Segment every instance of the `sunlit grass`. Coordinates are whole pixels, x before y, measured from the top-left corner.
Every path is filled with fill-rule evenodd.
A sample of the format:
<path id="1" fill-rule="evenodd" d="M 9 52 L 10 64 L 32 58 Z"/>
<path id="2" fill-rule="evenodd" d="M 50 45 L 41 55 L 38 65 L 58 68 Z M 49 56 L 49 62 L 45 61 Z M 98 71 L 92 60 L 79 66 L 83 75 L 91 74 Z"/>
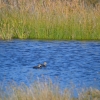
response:
<path id="1" fill-rule="evenodd" d="M 53 84 L 52 81 L 47 81 L 49 82 L 43 81 L 45 82 L 35 81 L 32 85 L 28 86 L 27 86 L 23 83 L 22 82 L 19 86 L 15 83 L 12 84 L 12 83 L 4 89 L 4 90 L 3 92 L 1 88 L 0 91 L 0 100 L 69 100 L 70 97 L 71 99 L 70 95 L 71 97 L 70 91 L 66 89 L 63 91 L 62 92 L 57 84 Z"/>
<path id="2" fill-rule="evenodd" d="M 78 0 L 72 0 L 71 2 L 64 0 L 66 1 L 54 0 L 55 1 L 49 0 L 44 1 L 42 0 L 38 0 L 40 1 L 34 0 L 28 0 L 30 1 L 24 0 L 18 0 L 17 4 L 15 6 L 12 1 L 9 1 L 9 5 L 7 4 L 1 3 L 0 6 L 0 39 L 10 39 L 14 38 L 25 39 L 48 39 L 54 40 L 52 39 L 63 40 L 100 40 L 100 4 L 98 3 L 95 7 L 91 7 L 91 8 L 85 6 L 83 2 L 81 2 Z"/>
<path id="3" fill-rule="evenodd" d="M 82 91 L 78 91 L 78 95 L 76 98 L 73 94 L 73 90 L 75 89 L 70 89 L 66 88 L 62 90 L 58 84 L 52 83 L 52 81 L 50 80 L 48 81 L 36 81 L 32 84 L 29 86 L 28 86 L 23 83 L 22 83 L 19 85 L 18 86 L 15 82 L 11 82 L 9 85 L 5 86 L 5 88 L 0 86 L 0 100 L 100 100 L 100 90 L 96 89 L 92 89 L 92 88 L 85 90 L 87 89 L 82 89 Z"/>
<path id="4" fill-rule="evenodd" d="M 99 100 L 100 98 L 100 90 L 91 88 L 87 90 L 82 91 L 84 92 L 79 93 L 79 95 L 78 99 L 81 100 Z"/>

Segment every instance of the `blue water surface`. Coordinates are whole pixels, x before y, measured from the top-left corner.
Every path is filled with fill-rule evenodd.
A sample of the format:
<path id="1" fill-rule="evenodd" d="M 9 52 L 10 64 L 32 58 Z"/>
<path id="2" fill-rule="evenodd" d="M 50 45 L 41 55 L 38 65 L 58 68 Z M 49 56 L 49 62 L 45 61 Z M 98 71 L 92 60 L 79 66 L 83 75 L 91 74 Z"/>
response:
<path id="1" fill-rule="evenodd" d="M 59 83 L 61 87 L 68 87 L 72 84 L 74 84 L 76 88 L 77 87 L 91 87 L 100 89 L 100 41 L 48 41 L 30 40 L 12 40 L 8 41 L 0 41 L 0 82 L 5 82 L 3 83 L 9 82 L 13 80 L 17 83 L 19 84 L 22 82 L 29 85 L 30 84 L 36 80 L 37 78 L 46 77 L 50 78 L 53 82 L 57 82 Z M 35 66 L 39 64 L 44 62 L 45 61 L 47 62 L 47 66 L 46 68 L 38 69 L 33 69 L 33 66 Z"/>

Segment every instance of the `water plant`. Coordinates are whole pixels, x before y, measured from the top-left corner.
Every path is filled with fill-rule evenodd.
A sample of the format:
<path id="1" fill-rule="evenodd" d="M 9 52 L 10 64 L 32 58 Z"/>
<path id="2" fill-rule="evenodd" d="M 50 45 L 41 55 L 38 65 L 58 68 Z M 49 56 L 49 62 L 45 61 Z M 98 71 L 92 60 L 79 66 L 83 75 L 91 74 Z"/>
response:
<path id="1" fill-rule="evenodd" d="M 95 8 L 94 6 L 90 7 L 86 6 L 83 0 L 82 1 L 78 0 L 67 1 L 65 0 L 27 0 L 14 0 L 16 1 L 11 0 L 11 1 L 4 3 L 6 2 L 0 2 L 0 39 L 10 39 L 14 38 L 25 39 L 48 39 L 54 40 L 52 39 L 63 40 L 100 40 L 100 4 L 99 2 L 95 4 Z"/>

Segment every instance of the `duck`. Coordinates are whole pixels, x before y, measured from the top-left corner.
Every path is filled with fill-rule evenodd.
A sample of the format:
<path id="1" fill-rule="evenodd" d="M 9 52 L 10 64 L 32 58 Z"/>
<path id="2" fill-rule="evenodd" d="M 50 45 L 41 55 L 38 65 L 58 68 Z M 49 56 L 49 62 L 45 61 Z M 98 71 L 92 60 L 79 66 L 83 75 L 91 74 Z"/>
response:
<path id="1" fill-rule="evenodd" d="M 41 68 L 41 64 L 37 65 L 39 66 L 35 66 L 32 68 L 36 69 L 40 69 Z"/>

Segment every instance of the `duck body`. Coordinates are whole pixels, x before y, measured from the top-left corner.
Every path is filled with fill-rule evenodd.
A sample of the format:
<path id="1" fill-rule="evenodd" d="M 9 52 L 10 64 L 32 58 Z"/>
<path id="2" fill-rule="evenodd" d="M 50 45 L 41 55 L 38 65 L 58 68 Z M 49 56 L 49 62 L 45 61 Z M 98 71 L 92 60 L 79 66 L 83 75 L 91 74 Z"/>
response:
<path id="1" fill-rule="evenodd" d="M 37 65 L 39 66 L 35 66 L 32 68 L 36 69 L 40 69 L 41 68 L 41 64 Z"/>
<path id="2" fill-rule="evenodd" d="M 45 62 L 42 64 L 40 64 L 37 66 L 32 67 L 35 69 L 39 69 L 43 67 L 46 67 L 47 63 Z"/>

